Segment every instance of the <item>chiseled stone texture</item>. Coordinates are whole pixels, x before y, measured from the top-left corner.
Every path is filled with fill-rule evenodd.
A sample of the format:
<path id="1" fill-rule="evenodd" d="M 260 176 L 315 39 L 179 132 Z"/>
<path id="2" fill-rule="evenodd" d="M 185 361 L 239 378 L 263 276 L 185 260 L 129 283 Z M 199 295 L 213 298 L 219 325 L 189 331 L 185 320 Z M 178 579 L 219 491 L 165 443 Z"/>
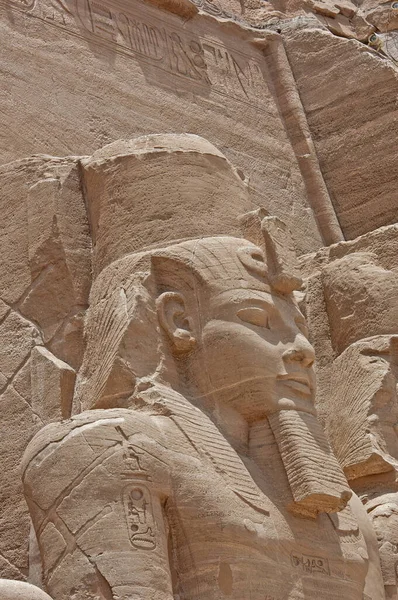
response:
<path id="1" fill-rule="evenodd" d="M 2 233 L 0 245 L 0 334 L 1 345 L 0 364 L 0 402 L 1 410 L 0 431 L 0 469 L 2 473 L 2 484 L 0 490 L 0 575 L 7 578 L 24 579 L 28 574 L 28 552 L 29 520 L 20 482 L 20 460 L 26 446 L 36 431 L 46 423 L 66 417 L 70 414 L 73 391 L 74 369 L 78 368 L 83 354 L 82 317 L 87 304 L 91 273 L 90 257 L 91 245 L 76 160 L 45 157 L 34 157 L 0 167 L 0 207 L 2 218 Z"/>
<path id="2" fill-rule="evenodd" d="M 232 23 L 221 23 L 209 15 L 197 15 L 189 19 L 136 0 L 124 4 L 123 8 L 113 0 L 65 2 L 42 0 L 29 4 L 19 0 L 12 2 L 0 3 L 0 33 L 4 63 L 1 75 L 2 96 L 0 100 L 0 111 L 8 125 L 0 140 L 0 164 L 38 153 L 50 154 L 54 156 L 89 155 L 108 143 L 156 132 L 195 133 L 214 143 L 249 180 L 254 201 L 286 221 L 292 231 L 299 254 L 320 248 L 322 242 L 307 201 L 305 188 L 294 152 L 288 138 L 261 49 L 250 42 L 258 35 Z M 19 99 L 15 110 L 15 98 Z"/>
<path id="3" fill-rule="evenodd" d="M 361 497 L 377 535 L 386 599 L 396 599 L 398 584 L 396 568 L 398 541 L 397 517 L 398 513 L 398 440 L 397 431 L 398 409 L 397 387 L 398 375 L 398 277 L 397 253 L 398 249 L 398 226 L 394 225 L 381 228 L 351 241 L 334 245 L 302 260 L 303 269 L 307 277 L 307 314 L 312 334 L 320 356 L 317 368 L 318 382 L 318 406 L 329 440 L 353 490 Z"/>
<path id="4" fill-rule="evenodd" d="M 193 600 L 246 599 L 319 600 L 320 596 L 335 600 L 381 600 L 383 585 L 375 532 L 361 502 L 353 495 L 317 417 L 315 406 L 314 351 L 307 338 L 307 327 L 293 294 L 302 286 L 287 225 L 251 205 L 247 185 L 236 169 L 207 141 L 192 135 L 155 135 L 109 145 L 81 164 L 93 237 L 93 281 L 85 324 L 85 353 L 77 378 L 72 418 L 47 425 L 29 443 L 22 465 L 24 487 L 43 562 L 43 584 L 56 600 L 117 597 L 121 600 L 144 597 L 167 600 L 177 597 Z M 171 218 L 150 229 L 147 215 L 157 215 L 159 205 Z M 152 204 L 141 205 L 146 190 L 141 184 L 147 180 Z M 189 183 L 202 180 L 202 202 Z M 121 227 L 130 213 L 134 218 Z M 224 214 L 232 195 L 229 212 Z"/>
<path id="5" fill-rule="evenodd" d="M 285 595 L 317 599 L 320 593 L 356 600 L 380 600 L 382 593 L 375 538 L 364 510 L 351 499 L 342 469 L 364 502 L 378 537 L 387 598 L 396 594 L 397 491 L 393 422 L 396 400 L 395 354 L 387 346 L 397 333 L 397 240 L 394 226 L 323 251 L 305 262 L 309 268 L 307 317 L 319 358 L 319 410 L 342 468 L 336 460 L 312 409 L 283 396 L 289 407 L 261 415 L 254 385 L 240 411 L 226 410 L 203 391 L 203 412 L 186 402 L 192 376 L 186 355 L 194 336 L 175 296 L 164 298 L 163 318 L 152 301 L 179 282 L 169 262 L 201 253 L 208 272 L 227 272 L 242 245 L 263 278 L 265 261 L 272 289 L 289 296 L 299 280 L 277 253 L 286 243 L 263 241 L 285 227 L 256 213 L 258 205 L 287 221 L 297 254 L 319 250 L 323 238 L 310 196 L 322 191 L 347 240 L 396 220 L 397 67 L 349 36 L 365 42 L 376 27 L 383 32 L 381 50 L 394 47 L 394 22 L 387 7 L 369 0 L 359 9 L 350 2 L 291 0 L 272 3 L 188 0 L 117 3 L 112 0 L 6 0 L 0 3 L 0 33 L 3 57 L 0 111 L 9 126 L 1 134 L 0 163 L 14 161 L 0 168 L 0 202 L 3 234 L 0 245 L 0 469 L 4 476 L 0 493 L 0 576 L 41 582 L 40 559 L 33 531 L 28 562 L 29 520 L 20 485 L 20 459 L 29 441 L 43 425 L 68 419 L 72 409 L 105 408 L 104 415 L 131 423 L 131 431 L 101 429 L 92 412 L 44 430 L 53 449 L 40 455 L 48 472 L 33 457 L 24 478 L 44 560 L 43 581 L 67 600 L 91 593 L 109 599 L 114 589 L 127 597 L 131 563 L 122 564 L 119 553 L 162 548 L 159 569 L 138 580 L 142 588 L 151 583 L 168 599 L 174 589 L 196 589 L 189 579 L 193 566 L 186 558 L 178 502 L 186 523 L 195 515 L 203 546 L 194 557 L 211 572 L 212 593 L 243 598 L 246 554 L 235 563 L 227 552 L 243 539 L 254 555 L 252 600 L 279 600 L 277 567 L 286 574 Z M 158 141 L 154 171 L 145 173 L 149 157 L 145 140 L 132 177 L 125 175 L 129 143 L 104 144 L 156 131 L 195 132 L 215 142 L 236 168 L 218 151 L 188 154 L 181 135 L 178 165 Z M 295 362 L 312 374 L 313 350 L 300 336 L 305 325 L 290 297 L 285 320 L 302 342 L 280 359 L 282 364 Z M 149 487 L 123 488 L 125 474 L 138 469 L 148 447 L 164 458 Z M 216 19 L 231 14 L 262 27 L 269 18 L 279 19 L 309 11 L 316 15 L 300 21 L 253 32 Z M 214 511 L 207 526 L 220 544 L 223 560 L 209 566 L 202 508 Z M 256 242 L 246 247 L 239 228 L 238 210 L 255 212 Z M 98 457 L 113 441 L 124 449 L 117 459 L 118 478 Z M 240 351 L 221 369 L 222 351 L 212 360 L 227 391 Z M 167 497 L 175 554 L 168 564 L 167 535 L 161 516 Z M 265 329 L 264 315 L 242 308 L 240 322 Z M 278 563 L 272 550 L 279 549 L 264 494 L 270 503 L 284 546 Z M 256 353 L 241 354 L 250 358 L 235 370 L 240 377 L 258 366 Z M 87 350 L 82 332 L 93 273 L 99 280 L 90 292 L 92 309 L 86 319 Z M 85 479 L 82 469 L 97 454 L 99 470 Z M 164 444 L 177 454 L 185 447 L 187 462 L 162 455 Z M 138 265 L 128 254 L 145 248 L 154 250 Z M 20 158 L 36 152 L 85 155 L 59 159 L 48 155 Z M 332 571 L 338 581 L 332 588 L 316 579 Z M 181 479 L 163 480 L 175 464 L 181 465 Z M 341 431 L 338 418 L 353 416 L 352 430 Z M 167 398 L 162 368 L 168 373 L 167 390 L 180 387 L 177 397 Z M 166 244 L 188 237 L 199 241 L 193 247 Z M 223 204 L 213 213 L 214 190 L 224 192 Z M 111 543 L 105 552 L 101 535 L 104 518 Z M 142 199 L 133 215 L 127 201 L 136 193 Z M 192 201 L 182 220 L 179 211 L 184 195 Z M 81 418 L 88 427 L 87 434 L 71 432 Z M 191 593 L 209 598 L 205 576 L 203 587 Z M 42 493 L 47 504 L 43 512 L 34 502 Z M 309 563 L 312 570 L 305 585 L 301 573 Z M 251 461 L 249 470 L 241 459 L 242 446 Z M 196 531 L 192 527 L 189 540 L 197 552 Z M 158 424 L 167 431 L 158 448 Z M 221 165 L 236 178 L 220 177 Z M 174 237 L 173 222 L 180 222 L 180 236 Z M 142 442 L 142 429 L 155 434 Z M 215 236 L 207 248 L 200 239 Z M 271 562 L 261 571 L 266 551 Z M 165 212 L 163 198 L 174 199 Z M 148 305 L 151 331 L 145 328 Z M 338 407 L 335 423 L 327 418 Z M 156 203 L 154 191 L 164 181 Z M 330 389 L 343 372 L 344 380 Z M 184 172 L 187 180 L 176 190 Z M 311 164 L 311 177 L 302 164 Z M 362 345 L 368 335 L 377 339 Z M 280 62 L 285 47 L 288 60 Z"/>
<path id="6" fill-rule="evenodd" d="M 82 311 L 86 308 L 91 278 L 90 252 L 91 246 L 87 217 L 80 185 L 80 178 L 76 158 L 59 159 L 43 156 L 18 161 L 0 167 L 1 191 L 0 199 L 3 225 L 0 260 L 0 292 L 3 303 L 32 323 L 40 332 L 42 342 L 57 356 L 77 369 L 82 354 L 79 338 Z"/>
<path id="7" fill-rule="evenodd" d="M 387 600 L 396 598 L 398 584 L 396 567 L 397 561 L 398 533 L 398 446 L 397 430 L 398 410 L 397 388 L 398 374 L 398 336 L 379 335 L 364 339 L 350 345 L 333 363 L 331 380 L 335 382 L 328 399 L 326 430 L 330 441 L 352 487 L 361 498 L 372 522 L 378 539 L 381 565 Z"/>
<path id="8" fill-rule="evenodd" d="M 397 207 L 396 184 L 398 169 L 395 150 L 398 133 L 398 109 L 396 101 L 398 89 L 398 70 L 394 64 L 380 57 L 376 53 L 357 41 L 343 39 L 325 31 L 310 29 L 290 29 L 284 38 L 288 55 L 316 148 L 321 169 L 345 237 L 351 239 L 382 226 L 396 222 Z"/>
<path id="9" fill-rule="evenodd" d="M 161 131 L 197 133 L 212 141 L 249 179 L 253 195 L 273 214 L 285 220 L 291 229 L 299 255 L 323 245 L 308 203 L 308 189 L 298 164 L 304 155 L 289 134 L 291 114 L 282 115 L 275 81 L 262 51 L 269 37 L 280 30 L 294 76 L 291 88 L 297 87 L 329 193 L 346 238 L 351 239 L 371 228 L 394 222 L 394 183 L 398 171 L 393 150 L 396 134 L 397 65 L 358 41 L 343 39 L 345 28 L 364 32 L 351 34 L 365 42 L 375 26 L 359 26 L 360 17 L 349 2 L 311 2 L 303 7 L 306 15 L 297 19 L 285 19 L 303 8 L 300 0 L 262 7 L 243 5 L 243 12 L 270 10 L 277 13 L 269 29 L 250 30 L 230 21 L 220 21 L 216 3 L 197 2 L 201 15 L 189 1 L 163 3 L 163 8 L 135 0 L 122 8 L 112 0 L 67 2 L 7 0 L 1 4 L 1 36 L 5 67 L 2 72 L 0 109 L 8 125 L 1 138 L 0 164 L 39 152 L 60 156 L 70 154 L 86 155 L 115 140 Z M 17 111 L 12 99 L 19 98 Z M 394 45 L 394 38 L 388 39 L 389 47 Z"/>
<path id="10" fill-rule="evenodd" d="M 349 345 L 361 339 L 377 335 L 398 334 L 398 322 L 396 317 L 398 309 L 398 298 L 396 292 L 398 277 L 398 268 L 396 258 L 398 251 L 398 225 L 385 226 L 363 235 L 354 240 L 340 243 L 322 249 L 317 253 L 301 257 L 300 262 L 303 276 L 306 281 L 306 313 L 309 325 L 310 337 L 316 350 L 318 387 L 317 400 L 320 411 L 327 398 L 331 383 L 331 363 Z"/>

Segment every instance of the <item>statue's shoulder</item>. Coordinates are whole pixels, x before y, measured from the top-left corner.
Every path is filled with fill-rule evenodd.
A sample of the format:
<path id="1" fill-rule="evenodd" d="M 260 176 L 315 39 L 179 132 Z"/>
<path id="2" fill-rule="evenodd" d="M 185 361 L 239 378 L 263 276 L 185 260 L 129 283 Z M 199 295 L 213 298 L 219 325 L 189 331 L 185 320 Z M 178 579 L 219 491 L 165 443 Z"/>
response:
<path id="1" fill-rule="evenodd" d="M 151 482 L 167 494 L 170 470 L 165 429 L 159 422 L 160 415 L 153 411 L 115 408 L 92 410 L 81 413 L 65 421 L 49 424 L 37 433 L 26 449 L 22 466 L 23 479 L 26 490 L 34 496 L 35 501 L 41 506 L 48 501 L 48 481 L 56 482 L 52 487 L 50 496 L 55 497 L 75 485 L 76 481 L 92 480 L 94 486 L 98 486 L 97 477 L 102 481 L 101 485 L 118 486 L 120 482 L 143 480 Z"/>
<path id="2" fill-rule="evenodd" d="M 27 447 L 25 454 L 29 458 L 43 451 L 47 454 L 56 447 L 69 447 L 79 445 L 77 440 L 84 440 L 88 442 L 95 440 L 106 440 L 110 443 L 123 438 L 127 442 L 130 438 L 138 436 L 159 440 L 165 435 L 164 427 L 160 427 L 159 422 L 162 416 L 158 411 L 150 411 L 121 408 L 114 408 L 110 409 L 98 409 L 86 411 L 63 421 L 50 423 L 45 426 L 36 434 Z"/>
<path id="3" fill-rule="evenodd" d="M 94 409 L 83 412 L 61 422 L 50 423 L 41 429 L 30 442 L 25 452 L 22 463 L 23 482 L 33 484 L 44 472 L 59 480 L 65 475 L 68 486 L 71 473 L 83 473 L 101 465 L 107 465 L 114 475 L 120 472 L 120 477 L 140 475 L 141 471 L 146 471 L 151 480 L 163 481 L 177 468 L 183 456 L 194 453 L 194 449 L 174 419 L 173 409 L 168 406 L 161 394 L 150 402 L 145 398 L 141 398 L 129 408 Z"/>

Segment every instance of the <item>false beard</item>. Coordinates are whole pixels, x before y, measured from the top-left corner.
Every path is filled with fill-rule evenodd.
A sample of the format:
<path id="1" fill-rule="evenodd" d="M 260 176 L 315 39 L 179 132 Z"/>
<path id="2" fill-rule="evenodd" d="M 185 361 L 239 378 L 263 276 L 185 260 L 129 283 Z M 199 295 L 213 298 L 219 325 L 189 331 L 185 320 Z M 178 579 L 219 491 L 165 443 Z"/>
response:
<path id="1" fill-rule="evenodd" d="M 293 500 L 288 507 L 290 511 L 303 516 L 315 518 L 320 512 L 331 513 L 343 510 L 352 494 L 342 470 L 333 454 L 321 425 L 314 415 L 294 410 L 281 410 L 267 416 L 278 447 L 291 489 Z"/>

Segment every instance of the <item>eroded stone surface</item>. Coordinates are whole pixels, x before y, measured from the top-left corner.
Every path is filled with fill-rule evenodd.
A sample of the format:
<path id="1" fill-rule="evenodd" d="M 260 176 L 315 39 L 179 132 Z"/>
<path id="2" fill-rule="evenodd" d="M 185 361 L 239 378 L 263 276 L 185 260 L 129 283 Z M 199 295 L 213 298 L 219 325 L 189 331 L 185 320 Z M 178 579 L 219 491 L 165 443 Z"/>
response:
<path id="1" fill-rule="evenodd" d="M 0 244 L 0 336 L 2 349 L 0 355 L 1 433 L 0 448 L 0 468 L 2 472 L 0 528 L 0 574 L 4 577 L 22 579 L 28 576 L 28 556 L 29 520 L 20 482 L 19 462 L 27 444 L 36 431 L 48 422 L 67 417 L 70 412 L 73 390 L 71 375 L 80 364 L 83 351 L 82 316 L 86 307 L 91 275 L 90 256 L 91 242 L 76 160 L 35 157 L 6 165 L 0 169 L 1 186 L 0 201 L 2 216 L 2 234 Z M 65 370 L 69 381 L 65 387 Z M 59 368 L 58 379 L 55 371 Z"/>
<path id="2" fill-rule="evenodd" d="M 181 133 L 188 132 L 201 135 L 219 147 L 233 164 L 249 178 L 252 193 L 268 210 L 288 222 L 301 253 L 321 247 L 321 239 L 309 208 L 304 182 L 282 118 L 261 49 L 251 43 L 258 35 L 230 22 L 220 23 L 214 16 L 198 14 L 190 19 L 139 1 L 122 5 L 113 2 L 92 6 L 85 2 L 58 2 L 51 0 L 40 0 L 29 6 L 17 0 L 17 4 L 0 6 L 0 24 L 6 64 L 0 109 L 9 124 L 0 148 L 0 164 L 38 153 L 55 155 L 90 155 L 103 146 L 119 139 L 127 139 L 157 132 Z M 12 101 L 13 96 L 21 99 L 17 112 Z M 17 133 L 23 126 L 24 136 Z"/>
<path id="3" fill-rule="evenodd" d="M 395 598 L 397 589 L 397 555 L 398 533 L 397 527 L 398 499 L 397 474 L 398 470 L 398 448 L 396 427 L 398 412 L 397 389 L 397 336 L 375 336 L 353 344 L 333 363 L 333 375 L 336 385 L 329 399 L 327 430 L 328 436 L 352 487 L 359 494 L 372 521 L 378 540 L 386 598 Z"/>
<path id="4" fill-rule="evenodd" d="M 396 276 L 397 272 L 396 253 L 398 239 L 396 226 L 383 228 L 352 241 L 333 246 L 303 261 L 309 278 L 307 314 L 322 359 L 318 364 L 319 406 L 329 439 L 351 485 L 363 501 L 377 534 L 386 598 L 395 598 L 397 593 L 396 554 L 398 539 L 396 526 L 398 449 L 397 428 L 398 407 L 397 396 L 397 342 L 396 315 L 397 309 Z"/>
<path id="5" fill-rule="evenodd" d="M 312 600 L 320 597 L 381 600 L 384 596 L 397 600 L 397 446 L 396 433 L 397 237 L 396 220 L 397 11 L 393 3 L 336 1 L 178 0 L 120 3 L 116 0 L 37 1 L 2 0 L 0 7 L 3 58 L 0 110 L 8 125 L 1 133 L 0 162 L 15 161 L 0 168 L 2 228 L 0 247 L 0 391 L 1 405 L 0 468 L 4 473 L 0 495 L 0 576 L 45 585 L 57 600 L 156 598 L 192 599 Z M 33 435 L 50 422 L 28 448 L 24 483 L 37 532 L 31 530 L 20 481 L 20 458 Z M 310 338 L 318 356 L 316 407 L 311 348 L 296 299 L 308 318 Z M 337 243 L 301 260 L 307 293 L 303 300 L 295 257 Z M 21 158 L 37 152 L 91 156 Z M 297 369 L 302 377 L 291 386 L 289 375 Z M 252 304 L 270 292 L 271 303 Z M 332 451 L 315 414 L 326 428 Z M 367 508 L 351 493 L 344 476 Z M 178 131 L 204 135 L 210 142 Z"/>
<path id="6" fill-rule="evenodd" d="M 323 31 L 308 28 L 289 31 L 285 39 L 287 52 L 314 141 L 324 179 L 337 214 L 345 239 L 349 240 L 382 226 L 396 222 L 396 189 L 397 167 L 394 150 L 397 133 L 397 107 L 396 102 L 397 68 L 355 40 L 345 40 Z"/>
<path id="7" fill-rule="evenodd" d="M 376 227 L 394 222 L 394 179 L 397 175 L 393 149 L 396 136 L 396 15 L 390 4 L 366 3 L 359 7 L 348 1 L 324 2 L 241 2 L 233 1 L 133 2 L 121 7 L 116 0 L 63 2 L 4 0 L 1 7 L 1 32 L 6 66 L 3 71 L 1 110 L 8 122 L 0 149 L 0 163 L 11 161 L 36 153 L 89 155 L 104 145 L 119 139 L 161 131 L 197 133 L 215 143 L 250 180 L 252 194 L 271 213 L 288 222 L 299 254 L 320 248 L 322 236 L 326 244 L 340 241 L 319 235 L 313 215 L 312 199 L 325 198 L 334 206 L 345 237 L 352 238 L 364 233 L 365 222 Z M 271 57 L 265 57 L 275 37 L 280 40 Z M 288 64 L 280 64 L 281 47 L 287 50 Z M 367 21 L 367 15 L 379 11 L 385 16 Z M 366 45 L 374 31 L 378 35 L 376 44 Z M 13 97 L 19 97 L 18 111 L 14 110 Z M 346 169 L 350 171 L 351 186 L 347 184 Z M 361 221 L 362 209 L 368 213 Z"/>
<path id="8" fill-rule="evenodd" d="M 85 354 L 76 385 L 72 419 L 45 426 L 28 445 L 22 468 L 25 491 L 43 560 L 43 583 L 55 599 L 116 596 L 126 600 L 132 597 L 215 599 L 222 597 L 257 600 L 265 597 L 314 600 L 320 597 L 379 600 L 384 594 L 376 536 L 363 506 L 352 493 L 317 418 L 315 406 L 314 351 L 307 338 L 306 322 L 292 293 L 301 286 L 287 227 L 260 209 L 241 216 L 249 207 L 247 185 L 217 150 L 198 138 L 163 135 L 110 146 L 82 162 L 94 240 L 93 281 L 85 324 Z M 158 204 L 173 217 L 161 228 L 145 229 L 145 235 L 137 235 Z M 174 194 L 165 194 L 156 166 L 163 170 L 174 167 Z M 204 170 L 201 206 L 186 186 Z M 149 178 L 153 204 L 137 209 L 146 189 L 140 184 Z M 222 214 L 233 189 L 234 197 L 228 217 Z M 191 204 L 196 204 L 197 219 L 190 219 Z M 256 244 L 238 234 L 240 226 Z M 123 221 L 131 210 L 135 214 L 133 221 Z M 178 196 L 180 211 L 173 210 Z"/>

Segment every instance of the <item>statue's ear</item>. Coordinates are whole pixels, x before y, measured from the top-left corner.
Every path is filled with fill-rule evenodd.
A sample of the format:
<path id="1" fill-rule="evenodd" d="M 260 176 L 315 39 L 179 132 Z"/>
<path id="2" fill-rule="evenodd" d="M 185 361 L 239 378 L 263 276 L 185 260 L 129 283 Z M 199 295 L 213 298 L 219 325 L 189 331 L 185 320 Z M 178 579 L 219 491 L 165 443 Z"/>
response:
<path id="1" fill-rule="evenodd" d="M 190 352 L 196 344 L 196 339 L 193 332 L 193 320 L 187 313 L 186 304 L 184 298 L 180 293 L 172 292 L 165 292 L 157 298 L 156 304 L 159 322 L 161 326 L 167 334 L 171 342 L 175 352 L 182 354 Z"/>

